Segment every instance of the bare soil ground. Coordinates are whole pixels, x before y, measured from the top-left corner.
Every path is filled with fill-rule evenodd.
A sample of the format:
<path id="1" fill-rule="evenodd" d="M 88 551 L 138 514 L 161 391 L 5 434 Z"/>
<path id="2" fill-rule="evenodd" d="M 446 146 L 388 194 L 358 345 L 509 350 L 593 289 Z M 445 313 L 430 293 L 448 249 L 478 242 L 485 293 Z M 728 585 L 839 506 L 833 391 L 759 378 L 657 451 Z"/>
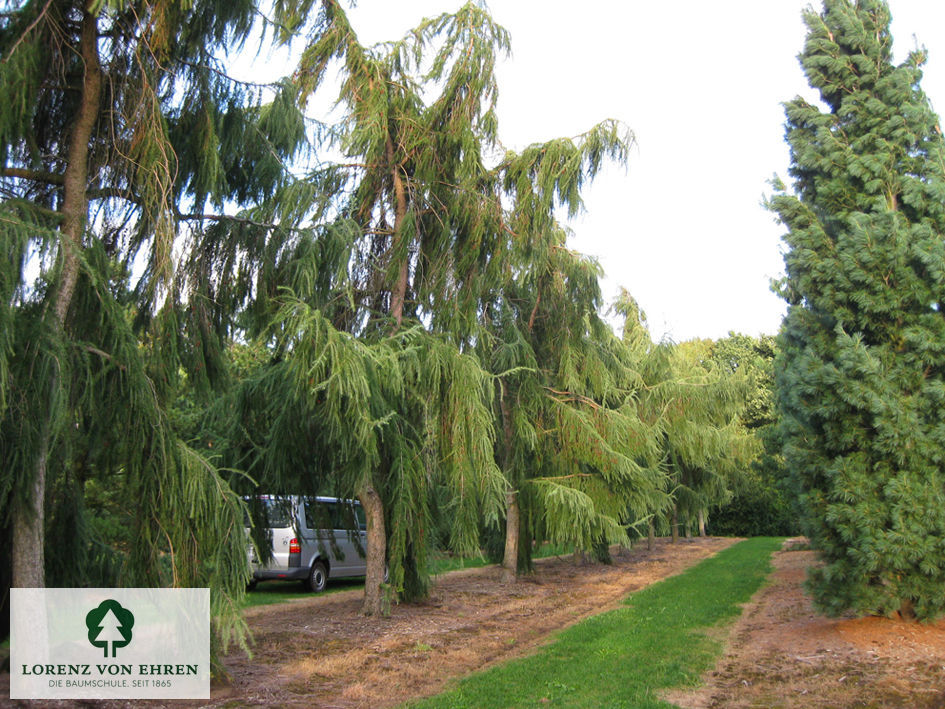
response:
<path id="1" fill-rule="evenodd" d="M 730 633 L 726 652 L 713 671 L 704 678 L 704 685 L 693 693 L 673 692 L 665 698 L 681 707 L 693 709 L 870 707 L 945 708 L 945 622 L 927 625 L 882 618 L 828 619 L 815 612 L 802 587 L 807 568 L 816 562 L 814 552 L 783 550 L 773 555 L 774 571 L 767 586 L 756 594 Z"/>
<path id="2" fill-rule="evenodd" d="M 211 705 L 225 706 L 385 707 L 442 691 L 448 681 L 497 662 L 519 656 L 547 641 L 553 632 L 616 606 L 630 593 L 684 569 L 735 542 L 731 539 L 707 538 L 672 545 L 661 539 L 650 553 L 643 544 L 614 558 L 614 565 L 579 564 L 570 556 L 539 561 L 536 572 L 513 585 L 501 585 L 497 567 L 450 573 L 439 578 L 428 602 L 395 606 L 389 618 L 364 618 L 358 615 L 362 592 L 353 591 L 254 609 L 247 620 L 255 639 L 253 659 L 236 652 L 225 659 L 233 683 L 212 690 Z"/>

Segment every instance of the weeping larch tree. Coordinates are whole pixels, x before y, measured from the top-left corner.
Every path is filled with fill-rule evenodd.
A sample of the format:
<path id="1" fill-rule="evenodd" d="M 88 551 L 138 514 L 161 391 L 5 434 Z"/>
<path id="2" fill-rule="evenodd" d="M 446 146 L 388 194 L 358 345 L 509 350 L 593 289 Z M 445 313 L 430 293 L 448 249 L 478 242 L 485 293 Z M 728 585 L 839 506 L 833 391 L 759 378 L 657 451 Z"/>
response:
<path id="1" fill-rule="evenodd" d="M 497 281 L 494 271 L 502 256 L 501 212 L 482 163 L 484 146 L 495 144 L 495 54 L 508 48 L 507 34 L 473 4 L 421 24 L 399 42 L 362 47 L 339 3 L 322 1 L 313 7 L 298 68 L 287 81 L 298 107 L 339 86 L 323 79 L 338 69 L 342 119 L 310 134 L 321 159 L 274 197 L 216 226 L 229 242 L 237 232 L 278 221 L 250 309 L 251 331 L 269 343 L 274 361 L 237 392 L 225 443 L 234 461 L 250 471 L 267 491 L 331 492 L 359 497 L 367 514 L 368 540 L 364 613 L 377 615 L 394 597 L 416 598 L 427 592 L 426 554 L 433 541 L 432 501 L 437 488 L 449 489 L 450 545 L 468 553 L 475 548 L 481 516 L 499 514 L 501 475 L 493 460 L 489 375 L 462 346 L 476 333 L 478 295 Z M 237 439 L 250 420 L 258 436 L 250 450 Z M 250 400 L 274 413 L 268 421 L 249 409 Z M 420 68 L 428 49 L 432 52 L 431 65 Z"/>
<path id="2" fill-rule="evenodd" d="M 488 375 L 461 346 L 476 330 L 478 294 L 496 280 L 491 271 L 501 258 L 499 217 L 484 183 L 483 148 L 495 142 L 495 54 L 508 48 L 507 34 L 473 4 L 421 24 L 401 41 L 366 47 L 360 43 L 339 3 L 321 2 L 292 81 L 299 106 L 338 85 L 323 81 L 327 71 L 339 70 L 341 120 L 314 138 L 318 149 L 343 157 L 316 165 L 302 180 L 308 186 L 312 205 L 324 203 L 325 209 L 299 213 L 302 222 L 315 225 L 276 266 L 289 290 L 274 290 L 267 337 L 273 338 L 289 379 L 280 380 L 298 400 L 310 399 L 319 426 L 301 445 L 312 445 L 321 469 L 292 471 L 269 465 L 267 482 L 284 488 L 329 489 L 359 497 L 367 515 L 368 539 L 364 614 L 378 614 L 393 597 L 416 598 L 427 593 L 426 555 L 433 542 L 431 501 L 438 486 L 449 489 L 450 544 L 459 551 L 473 551 L 482 514 L 497 515 L 501 476 L 493 460 Z M 275 428 L 269 431 L 263 456 L 292 444 Z M 429 48 L 433 55 L 429 67 L 420 67 Z"/>
<path id="3" fill-rule="evenodd" d="M 684 515 L 687 534 L 695 521 L 701 536 L 705 534 L 705 524 L 710 510 L 728 502 L 741 477 L 746 474 L 758 451 L 757 442 L 739 418 L 745 404 L 750 384 L 746 372 L 724 370 L 711 359 L 712 341 L 694 340 L 680 343 L 672 348 L 669 360 L 669 378 L 660 388 L 661 396 L 667 396 L 663 420 L 666 463 L 673 483 L 672 534 L 674 540 L 678 534 L 678 514 Z"/>
<path id="4" fill-rule="evenodd" d="M 940 124 L 920 86 L 924 51 L 914 51 L 900 64 L 893 64 L 889 7 L 878 0 L 826 0 L 822 13 L 806 12 L 807 37 L 800 60 L 810 85 L 819 91 L 820 105 L 797 98 L 785 104 L 794 191 L 783 188 L 769 201 L 787 230 L 786 275 L 781 291 L 789 306 L 780 334 L 776 384 L 786 464 L 800 485 L 808 535 L 824 563 L 809 573 L 816 606 L 834 615 L 847 611 L 928 619 L 941 615 L 945 607 L 945 478 L 943 472 L 942 394 L 945 389 L 945 240 L 945 154 Z"/>
<path id="5" fill-rule="evenodd" d="M 11 541 L 14 586 L 100 584 L 213 586 L 214 615 L 239 623 L 233 600 L 246 580 L 241 504 L 208 459 L 182 442 L 169 422 L 166 409 L 177 393 L 180 371 L 198 372 L 208 382 L 222 372 L 210 320 L 201 316 L 199 297 L 189 298 L 189 287 L 208 279 L 186 268 L 201 261 L 187 255 L 200 238 L 184 239 L 187 223 L 203 234 L 205 206 L 256 199 L 273 191 L 282 178 L 282 162 L 298 150 L 298 140 L 269 126 L 259 91 L 226 79 L 219 56 L 245 39 L 259 14 L 253 2 L 81 2 L 54 0 L 13 4 L 0 15 L 0 206 L 0 386 L 0 507 Z M 95 547 L 83 503 L 83 485 L 93 478 L 118 491 L 134 527 L 134 543 L 115 564 L 83 564 Z M 274 170 L 251 160 L 260 153 L 277 157 Z"/>
<path id="6" fill-rule="evenodd" d="M 497 456 L 507 479 L 503 580 L 512 582 L 518 573 L 530 569 L 533 542 L 549 541 L 606 556 L 609 544 L 629 544 L 627 523 L 645 518 L 666 505 L 664 475 L 659 468 L 655 430 L 638 417 L 637 400 L 642 383 L 632 351 L 624 346 L 601 316 L 600 265 L 565 247 L 566 231 L 552 220 L 528 247 L 528 258 L 493 307 L 492 369 L 500 373 L 497 412 Z M 534 226 L 534 220 L 512 222 Z"/>
<path id="7" fill-rule="evenodd" d="M 369 541 L 364 613 L 382 612 L 384 589 L 409 599 L 425 593 L 425 556 L 432 539 L 431 507 L 437 490 L 444 489 L 451 547 L 467 551 L 476 547 L 481 520 L 501 517 L 505 481 L 494 455 L 493 374 L 480 346 L 492 336 L 490 307 L 502 298 L 530 245 L 546 241 L 556 204 L 578 204 L 580 186 L 608 156 L 623 156 L 629 144 L 620 125 L 608 121 L 577 140 L 554 141 L 488 161 L 497 151 L 495 64 L 508 47 L 508 34 L 474 3 L 421 23 L 401 41 L 362 46 L 339 3 L 326 1 L 318 6 L 298 68 L 291 77 L 300 105 L 332 87 L 323 78 L 338 69 L 342 119 L 314 137 L 326 156 L 329 148 L 342 157 L 316 165 L 303 179 L 318 210 L 298 209 L 298 226 L 309 225 L 292 248 L 284 251 L 272 269 L 290 289 L 271 292 L 270 324 L 263 334 L 277 344 L 275 366 L 289 375 L 278 384 L 286 399 L 309 400 L 318 423 L 303 440 L 323 466 L 300 475 L 269 462 L 294 441 L 271 427 L 256 459 L 280 487 L 329 488 L 359 497 L 367 513 Z M 384 585 L 385 561 L 390 567 L 390 584 Z"/>
<path id="8" fill-rule="evenodd" d="M 623 290 L 617 301 L 616 312 L 624 317 L 623 345 L 631 351 L 641 383 L 635 401 L 640 419 L 652 428 L 657 442 L 659 465 L 664 474 L 665 503 L 646 518 L 651 547 L 656 529 L 669 528 L 673 541 L 677 541 L 681 514 L 688 530 L 695 521 L 703 533 L 708 510 L 728 500 L 736 479 L 750 464 L 756 453 L 756 443 L 738 418 L 748 391 L 747 376 L 726 372 L 715 366 L 709 357 L 711 342 L 703 341 L 653 343 L 647 327 L 645 315 L 630 294 Z"/>

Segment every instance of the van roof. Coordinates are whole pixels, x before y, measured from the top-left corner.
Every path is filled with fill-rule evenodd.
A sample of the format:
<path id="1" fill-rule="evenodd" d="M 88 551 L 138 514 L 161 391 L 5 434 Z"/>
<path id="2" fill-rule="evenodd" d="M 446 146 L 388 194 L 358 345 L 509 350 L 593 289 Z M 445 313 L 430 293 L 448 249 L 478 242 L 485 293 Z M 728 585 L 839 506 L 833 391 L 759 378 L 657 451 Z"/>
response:
<path id="1" fill-rule="evenodd" d="M 287 494 L 261 494 L 253 496 L 247 496 L 243 498 L 248 500 L 254 497 L 260 500 L 277 500 L 281 499 L 294 501 L 302 498 L 309 499 L 314 499 L 320 502 L 345 502 L 358 505 L 360 504 L 358 500 L 326 496 L 315 496 Z"/>

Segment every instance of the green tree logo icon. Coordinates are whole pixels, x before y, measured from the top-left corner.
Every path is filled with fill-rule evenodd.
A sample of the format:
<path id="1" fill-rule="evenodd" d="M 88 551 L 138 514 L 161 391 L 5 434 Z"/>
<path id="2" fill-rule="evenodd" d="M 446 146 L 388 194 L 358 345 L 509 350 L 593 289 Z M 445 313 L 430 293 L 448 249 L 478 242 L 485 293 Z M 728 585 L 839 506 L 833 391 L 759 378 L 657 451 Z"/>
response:
<path id="1" fill-rule="evenodd" d="M 109 645 L 111 645 L 111 657 L 116 657 L 116 648 L 125 647 L 131 642 L 134 623 L 134 614 L 112 599 L 107 599 L 85 616 L 89 642 L 95 647 L 100 647 L 104 649 L 104 657 L 109 657 Z"/>

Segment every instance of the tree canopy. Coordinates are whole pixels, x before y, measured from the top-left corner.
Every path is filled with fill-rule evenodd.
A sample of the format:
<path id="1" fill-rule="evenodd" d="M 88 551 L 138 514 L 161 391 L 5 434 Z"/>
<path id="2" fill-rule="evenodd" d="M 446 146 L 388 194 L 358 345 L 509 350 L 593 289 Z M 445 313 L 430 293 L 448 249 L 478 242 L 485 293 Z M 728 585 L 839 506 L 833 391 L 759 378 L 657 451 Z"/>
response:
<path id="1" fill-rule="evenodd" d="M 274 315 L 272 327 L 296 343 L 285 348 L 287 362 L 326 411 L 349 409 L 354 397 L 332 386 L 340 360 L 321 370 L 302 362 L 325 362 L 321 344 L 308 354 L 313 338 L 309 326 L 338 342 L 337 353 L 359 347 L 361 352 L 397 351 L 372 376 L 353 373 L 346 383 L 357 382 L 366 397 L 379 396 L 363 431 L 370 446 L 353 425 L 336 427 L 349 440 L 322 448 L 326 465 L 308 484 L 317 485 L 347 467 L 342 450 L 377 451 L 359 460 L 357 476 L 343 476 L 343 488 L 360 497 L 369 514 L 369 529 L 385 527 L 369 543 L 369 595 L 364 610 L 377 613 L 382 603 L 376 591 L 385 560 L 390 563 L 392 589 L 408 597 L 423 593 L 433 500 L 448 499 L 444 513 L 451 522 L 450 543 L 459 550 L 471 549 L 483 519 L 499 519 L 496 492 L 504 489 L 503 472 L 494 458 L 493 378 L 529 365 L 495 366 L 492 347 L 516 282 L 543 279 L 565 244 L 553 210 L 562 205 L 572 214 L 581 208 L 580 187 L 597 173 L 604 159 L 626 160 L 632 137 L 620 124 L 609 120 L 578 136 L 531 146 L 520 152 L 498 150 L 495 110 L 497 57 L 508 50 L 508 34 L 474 3 L 421 23 L 400 41 L 362 47 L 339 4 L 325 1 L 319 9 L 312 37 L 293 76 L 300 102 L 331 88 L 323 82 L 330 65 L 339 66 L 341 119 L 322 144 L 342 157 L 324 162 L 307 178 L 314 198 L 331 202 L 318 233 L 291 269 L 294 300 L 274 296 L 273 303 L 286 303 Z M 344 257 L 326 263 L 325 234 L 335 235 Z M 577 272 L 575 287 L 596 289 L 596 270 Z"/>
<path id="2" fill-rule="evenodd" d="M 801 488 L 808 532 L 825 563 L 811 574 L 811 587 L 818 605 L 831 613 L 854 612 L 932 618 L 945 611 L 942 587 L 945 582 L 945 502 L 941 463 L 942 447 L 941 404 L 945 373 L 945 321 L 942 316 L 945 215 L 945 180 L 941 126 L 920 86 L 924 52 L 914 50 L 902 64 L 893 64 L 889 7 L 879 0 L 826 0 L 822 13 L 806 12 L 807 38 L 800 61 L 810 83 L 821 94 L 821 106 L 796 98 L 786 104 L 788 142 L 791 148 L 793 192 L 781 189 L 770 201 L 786 229 L 786 278 L 780 290 L 789 307 L 779 339 L 777 386 L 785 459 Z"/>

